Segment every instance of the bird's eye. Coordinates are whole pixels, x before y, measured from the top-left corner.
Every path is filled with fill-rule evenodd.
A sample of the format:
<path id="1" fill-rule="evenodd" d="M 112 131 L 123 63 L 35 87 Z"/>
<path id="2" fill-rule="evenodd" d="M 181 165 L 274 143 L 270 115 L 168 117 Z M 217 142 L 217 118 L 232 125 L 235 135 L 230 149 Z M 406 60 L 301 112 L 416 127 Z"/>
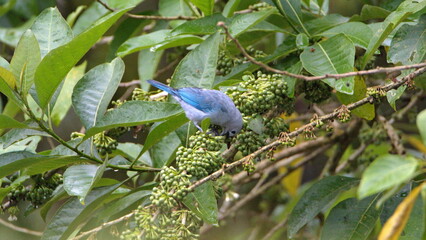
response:
<path id="1" fill-rule="evenodd" d="M 234 130 L 230 132 L 233 136 L 234 135 L 236 134 L 236 131 Z"/>

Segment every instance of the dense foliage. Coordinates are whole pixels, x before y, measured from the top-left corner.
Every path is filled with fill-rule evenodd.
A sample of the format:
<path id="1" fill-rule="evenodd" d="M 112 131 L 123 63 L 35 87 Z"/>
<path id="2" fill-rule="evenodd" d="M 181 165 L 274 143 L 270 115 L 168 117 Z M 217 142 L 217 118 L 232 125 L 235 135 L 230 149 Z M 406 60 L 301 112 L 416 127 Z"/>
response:
<path id="1" fill-rule="evenodd" d="M 39 239 L 133 239 L 389 239 L 426 239 L 426 186 L 425 182 L 426 124 L 426 0 L 374 0 L 352 1 L 326 0 L 169 0 L 147 1 L 98 0 L 84 6 L 74 1 L 11 0 L 0 2 L 0 40 L 2 48 L 0 62 L 0 199 L 2 216 L 1 225 L 18 233 L 11 235 L 1 228 L 10 239 Z M 202 124 L 203 132 L 198 131 L 188 120 L 179 104 L 162 92 L 151 88 L 146 80 L 154 78 L 168 83 L 173 87 L 195 87 L 220 90 L 228 94 L 243 115 L 243 130 L 233 138 L 216 135 L 220 130 L 206 119 Z M 37 225 L 21 223 L 29 218 L 37 219 Z M 340 9 L 338 4 L 347 4 L 350 12 Z"/>

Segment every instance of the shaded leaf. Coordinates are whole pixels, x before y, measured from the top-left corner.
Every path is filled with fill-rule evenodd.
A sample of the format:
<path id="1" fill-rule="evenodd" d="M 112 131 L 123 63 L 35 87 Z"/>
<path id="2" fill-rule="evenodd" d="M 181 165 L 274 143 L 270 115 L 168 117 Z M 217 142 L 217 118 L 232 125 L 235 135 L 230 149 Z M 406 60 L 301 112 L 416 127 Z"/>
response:
<path id="1" fill-rule="evenodd" d="M 419 22 L 415 25 L 410 25 L 406 24 L 400 27 L 393 38 L 387 57 L 388 57 L 388 61 L 396 64 L 400 63 L 408 65 L 408 64 L 419 63 L 425 59 L 426 55 L 426 14 L 419 18 Z"/>
<path id="2" fill-rule="evenodd" d="M 65 171 L 63 175 L 64 180 L 63 186 L 68 195 L 73 196 L 77 196 L 83 205 L 86 197 L 89 192 L 94 186 L 97 180 L 101 178 L 107 164 L 104 164 L 99 166 L 95 165 L 90 165 L 84 164 L 86 165 L 75 165 L 68 167 Z"/>
<path id="3" fill-rule="evenodd" d="M 70 41 L 73 37 L 73 33 L 71 29 L 56 7 L 54 8 L 48 8 L 43 11 L 35 20 L 31 28 L 37 40 L 40 47 L 40 53 L 42 58 L 49 52 L 53 49 L 58 47 Z"/>
<path id="4" fill-rule="evenodd" d="M 234 12 L 238 9 L 239 3 L 240 5 L 241 0 L 229 0 L 226 4 L 222 12 L 223 16 L 228 17 L 228 18 L 233 16 Z"/>
<path id="5" fill-rule="evenodd" d="M 189 21 L 186 22 L 180 25 L 171 31 L 171 35 L 189 34 L 193 34 L 202 35 L 212 34 L 219 30 L 221 28 L 216 24 L 220 21 L 227 22 L 227 20 L 223 15 L 219 13 L 215 13 L 215 14 L 201 18 Z"/>
<path id="6" fill-rule="evenodd" d="M 362 68 L 364 68 L 370 60 L 374 53 L 390 33 L 405 19 L 412 14 L 417 12 L 421 10 L 426 7 L 426 1 L 403 1 L 396 10 L 391 13 L 380 26 L 380 28 L 374 34 L 370 41 L 369 45 L 365 54 L 362 60 Z"/>
<path id="7" fill-rule="evenodd" d="M 45 56 L 37 68 L 34 79 L 38 97 L 40 102 L 40 106 L 43 108 L 48 104 L 51 98 L 63 79 L 71 69 L 84 55 L 92 46 L 127 10 L 121 10 L 109 14 L 102 18 L 85 31 L 66 44 L 52 50 Z"/>
<path id="8" fill-rule="evenodd" d="M 308 36 L 310 36 L 310 34 L 306 28 L 304 24 L 303 19 L 301 8 L 301 1 L 299 0 L 273 0 L 273 2 L 279 11 L 286 19 L 295 30 L 300 33 L 302 32 L 306 34 Z"/>
<path id="9" fill-rule="evenodd" d="M 426 145 L 426 110 L 422 110 L 417 116 L 416 122 L 417 124 L 417 128 L 418 128 L 422 139 L 424 144 Z"/>
<path id="10" fill-rule="evenodd" d="M 140 52 L 138 56 L 138 71 L 139 79 L 141 83 L 141 87 L 144 91 L 148 91 L 151 85 L 145 81 L 147 80 L 155 78 L 155 74 L 161 59 L 163 55 L 164 51 L 160 51 L 152 52 L 147 49 L 145 49 L 141 51 Z"/>
<path id="11" fill-rule="evenodd" d="M 166 38 L 166 40 L 150 48 L 150 51 L 158 51 L 163 50 L 174 47 L 201 43 L 202 41 L 203 43 L 204 39 L 200 37 L 191 35 L 180 35 L 178 36 L 170 37 Z"/>
<path id="12" fill-rule="evenodd" d="M 206 15 L 211 15 L 213 13 L 213 9 L 215 1 L 213 0 L 189 0 L 197 7 Z"/>
<path id="13" fill-rule="evenodd" d="M 325 222 L 321 235 L 321 239 L 328 240 L 339 240 L 343 239 L 348 240 L 366 240 L 374 228 L 376 222 L 379 217 L 383 207 L 377 208 L 376 205 L 380 196 L 376 195 L 362 200 L 358 200 L 354 198 L 347 199 L 341 202 L 331 210 Z"/>
<path id="14" fill-rule="evenodd" d="M 206 222 L 212 224 L 218 224 L 218 211 L 217 202 L 214 191 L 212 183 L 210 181 L 203 184 L 195 189 L 195 191 L 190 193 L 184 198 L 183 202 L 189 209 Z"/>
<path id="15" fill-rule="evenodd" d="M 369 28 L 366 24 L 359 22 L 347 22 L 330 29 L 324 32 L 318 34 L 318 35 L 327 37 L 331 37 L 341 33 L 343 33 L 350 39 L 351 39 L 354 44 L 365 49 L 367 48 L 372 34 L 373 34 L 373 32 L 370 27 Z"/>
<path id="16" fill-rule="evenodd" d="M 104 114 L 117 89 L 123 75 L 125 66 L 123 61 L 119 58 L 115 58 L 112 62 L 99 65 L 93 68 L 88 72 L 84 76 L 75 86 L 72 95 L 73 106 L 76 113 L 79 117 L 86 129 L 90 129 Z"/>
<path id="17" fill-rule="evenodd" d="M 155 144 L 157 143 L 163 138 L 173 132 L 178 128 L 188 121 L 188 120 L 184 113 L 175 116 L 163 122 L 153 126 L 148 134 L 144 143 L 144 146 L 141 152 L 142 153 L 146 152 L 149 149 Z"/>
<path id="18" fill-rule="evenodd" d="M 151 33 L 146 34 L 131 38 L 126 41 L 118 48 L 117 52 L 117 56 L 123 57 L 134 52 L 136 52 L 140 50 L 150 48 L 162 42 L 169 36 L 170 30 L 159 30 Z"/>
<path id="19" fill-rule="evenodd" d="M 387 99 L 389 103 L 396 112 L 396 104 L 395 106 L 396 100 L 397 100 L 401 97 L 403 93 L 404 93 L 407 86 L 406 85 L 402 85 L 397 89 L 393 89 L 389 90 L 386 94 Z"/>
<path id="20" fill-rule="evenodd" d="M 39 46 L 36 38 L 34 34 L 31 30 L 27 30 L 22 36 L 16 48 L 10 64 L 10 69 L 14 76 L 17 81 L 17 86 L 22 93 L 22 95 L 26 95 L 26 94 L 31 87 L 34 82 L 34 76 L 37 67 L 41 59 Z"/>
<path id="21" fill-rule="evenodd" d="M 66 239 L 76 230 L 80 227 L 82 227 L 82 223 L 86 222 L 89 216 L 99 208 L 105 201 L 109 199 L 112 192 L 118 188 L 122 184 L 118 184 L 110 186 L 97 188 L 90 192 L 86 198 L 85 205 L 82 205 L 76 196 L 70 199 L 62 206 L 58 210 L 49 223 L 43 233 L 42 240 L 49 240 Z"/>
<path id="22" fill-rule="evenodd" d="M 398 240 L 407 222 L 409 217 L 417 198 L 425 184 L 425 182 L 415 188 L 402 202 L 397 208 L 392 216 L 388 220 L 383 227 L 379 235 L 378 240 Z"/>
<path id="23" fill-rule="evenodd" d="M 137 101 L 128 101 L 123 104 L 117 108 L 107 112 L 96 124 L 95 126 L 88 130 L 84 138 L 85 139 L 89 138 L 95 134 L 105 130 L 120 126 L 134 126 L 138 125 L 152 122 L 165 120 L 183 111 L 180 105 L 176 104 L 161 102 Z"/>
<path id="24" fill-rule="evenodd" d="M 33 136 L 44 136 L 46 137 L 51 136 L 46 133 L 45 132 L 33 129 L 18 128 L 14 128 L 10 130 L 7 133 L 0 137 L 0 142 L 3 148 L 8 148 L 10 145 L 22 140 L 28 137 Z M 38 125 L 34 123 L 28 123 L 26 122 L 27 126 L 35 128 Z"/>
<path id="25" fill-rule="evenodd" d="M 359 198 L 363 198 L 403 183 L 410 179 L 415 172 L 418 165 L 417 161 L 411 157 L 404 157 L 396 155 L 391 155 L 383 155 L 377 158 L 374 162 L 370 164 L 364 172 L 362 176 L 360 185 L 358 190 L 358 194 Z"/>
<path id="26" fill-rule="evenodd" d="M 11 128 L 28 128 L 28 126 L 26 124 L 19 122 L 12 118 L 6 115 L 2 114 L 0 114 L 0 129 Z"/>
<path id="27" fill-rule="evenodd" d="M 209 37 L 202 43 L 188 54 L 181 60 L 179 64 L 176 68 L 171 81 L 171 86 L 175 88 L 186 87 L 194 87 L 205 88 L 209 89 L 213 87 L 213 83 L 215 78 L 218 55 L 219 45 L 221 38 L 220 34 L 217 32 Z"/>
<path id="28" fill-rule="evenodd" d="M 148 153 L 140 155 L 142 156 L 138 158 L 138 156 L 141 154 L 141 151 L 143 147 L 141 144 L 137 144 L 128 142 L 126 143 L 119 143 L 117 147 L 116 151 L 120 153 L 120 155 L 127 157 L 131 161 L 135 160 L 137 157 L 140 164 L 145 164 L 149 166 L 153 166 L 150 156 Z"/>
<path id="29" fill-rule="evenodd" d="M 251 27 L 254 26 L 262 21 L 276 11 L 274 8 L 270 8 L 272 9 L 245 14 L 235 15 L 237 16 L 233 17 L 228 27 L 229 28 L 229 32 L 232 36 L 236 37 L 241 34 L 243 33 Z"/>
<path id="30" fill-rule="evenodd" d="M 70 72 L 68 73 L 66 77 L 51 114 L 51 118 L 53 123 L 58 126 L 65 117 L 68 111 L 72 104 L 72 93 L 74 88 L 76 84 L 84 75 L 87 63 L 85 62 L 77 66 L 72 68 Z"/>
<path id="31" fill-rule="evenodd" d="M 309 32 L 313 35 L 315 35 L 337 26 L 342 24 L 346 22 L 350 19 L 339 14 L 330 14 L 323 17 L 314 19 L 312 20 L 306 21 L 305 25 Z"/>
<path id="32" fill-rule="evenodd" d="M 341 193 L 346 190 L 355 185 L 359 181 L 356 179 L 347 177 L 339 176 L 331 176 L 322 179 L 314 184 L 305 192 L 294 208 L 289 217 L 288 224 L 288 235 L 291 239 L 303 226 L 311 220 L 329 204 Z"/>
<path id="33" fill-rule="evenodd" d="M 367 88 L 364 79 L 360 76 L 355 76 L 354 79 L 354 93 L 351 95 L 346 94 L 338 92 L 336 94 L 337 97 L 340 102 L 345 105 L 355 102 L 362 99 L 366 97 Z M 351 111 L 354 115 L 358 116 L 367 120 L 372 120 L 375 116 L 375 106 L 372 104 L 368 103 L 352 110 Z"/>
<path id="34" fill-rule="evenodd" d="M 45 156 L 26 151 L 18 151 L 14 152 L 9 152 L 0 154 L 0 177 L 3 177 L 13 173 L 19 170 L 26 169 L 25 171 L 28 175 L 32 175 L 40 173 L 67 165 L 67 164 L 81 162 L 82 160 L 77 157 L 73 156 Z"/>
<path id="35" fill-rule="evenodd" d="M 300 56 L 300 58 L 304 68 L 309 72 L 315 76 L 318 76 L 328 74 L 334 74 L 350 72 L 353 71 L 355 55 L 355 47 L 351 40 L 343 34 L 339 34 L 318 43 L 305 49 Z M 333 88 L 340 92 L 348 94 L 353 94 L 354 88 L 354 77 L 347 77 L 339 79 L 330 79 L 330 78 L 322 80 Z"/>
<path id="36" fill-rule="evenodd" d="M 162 138 L 161 139 L 158 143 L 152 146 L 149 150 L 150 155 L 152 159 L 153 165 L 153 167 L 160 168 L 169 165 L 175 158 L 177 148 L 181 145 L 181 141 L 176 132 L 173 132 L 168 135 Z"/>

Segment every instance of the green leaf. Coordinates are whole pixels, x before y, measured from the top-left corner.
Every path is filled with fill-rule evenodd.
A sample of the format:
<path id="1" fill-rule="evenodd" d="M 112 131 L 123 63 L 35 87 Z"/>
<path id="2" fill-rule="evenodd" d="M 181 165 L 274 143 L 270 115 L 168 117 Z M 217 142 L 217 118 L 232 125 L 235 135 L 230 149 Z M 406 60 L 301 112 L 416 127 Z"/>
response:
<path id="1" fill-rule="evenodd" d="M 237 16 L 233 17 L 228 27 L 229 27 L 229 32 L 232 36 L 236 37 L 241 34 L 243 33 L 253 26 L 254 26 L 262 21 L 277 11 L 273 8 L 270 9 L 256 12 L 245 14 L 235 15 Z"/>
<path id="2" fill-rule="evenodd" d="M 129 142 L 125 142 L 127 143 L 119 143 L 115 152 L 117 152 L 122 156 L 127 158 L 131 161 L 135 160 L 141 152 L 141 151 L 143 147 L 141 144 L 137 144 Z M 140 158 L 138 160 L 139 163 L 144 164 L 149 166 L 153 166 L 153 164 L 149 154 L 145 153 L 147 154 L 142 154 Z"/>
<path id="3" fill-rule="evenodd" d="M 423 15 L 419 20 L 419 22 L 415 25 L 410 25 L 406 24 L 400 27 L 393 38 L 388 54 L 388 61 L 396 64 L 401 63 L 405 65 L 422 62 L 426 56 L 426 15 Z"/>
<path id="4" fill-rule="evenodd" d="M 98 188 L 91 191 L 86 198 L 85 205 L 82 205 L 76 196 L 68 200 L 55 214 L 47 226 L 43 233 L 42 240 L 47 240 L 68 239 L 71 234 L 83 226 L 82 223 L 86 222 L 91 214 L 93 214 L 98 208 L 102 206 L 104 202 L 111 198 L 111 193 L 117 189 L 121 184 L 111 185 L 113 186 L 102 187 Z"/>
<path id="5" fill-rule="evenodd" d="M 73 33 L 66 21 L 56 7 L 54 8 L 47 8 L 35 19 L 34 23 L 31 28 L 39 44 L 41 57 L 42 58 L 49 52 L 54 49 L 72 40 L 73 36 Z"/>
<path id="6" fill-rule="evenodd" d="M 42 131 L 32 129 L 18 128 L 13 128 L 6 133 L 2 136 L 0 138 L 0 142 L 3 148 L 8 148 L 10 145 L 15 143 L 31 136 L 43 136 L 47 137 L 51 136 Z M 24 122 L 29 126 L 27 127 L 31 127 L 36 128 L 37 124 L 29 122 L 30 123 Z"/>
<path id="7" fill-rule="evenodd" d="M 134 52 L 152 47 L 164 41 L 169 36 L 170 30 L 160 30 L 150 33 L 139 36 L 131 38 L 126 41 L 118 48 L 117 52 L 117 56 L 123 57 Z"/>
<path id="8" fill-rule="evenodd" d="M 107 61 L 110 61 L 116 57 L 116 54 L 119 47 L 126 41 L 135 34 L 137 34 L 140 29 L 144 27 L 150 23 L 152 21 L 148 20 L 144 20 L 132 18 L 127 18 L 118 26 L 116 31 L 114 32 L 114 36 L 109 48 L 107 56 Z M 146 14 L 152 14 L 152 12 L 143 12 Z"/>
<path id="9" fill-rule="evenodd" d="M 213 12 L 214 2 L 216 1 L 212 0 L 189 0 L 197 7 L 207 16 L 212 14 Z"/>
<path id="10" fill-rule="evenodd" d="M 318 76 L 328 74 L 336 74 L 349 72 L 353 71 L 355 55 L 355 47 L 351 40 L 343 34 L 339 34 L 324 41 L 322 41 L 312 46 L 305 49 L 300 56 L 304 68 L 309 72 L 315 76 Z M 330 78 L 322 80 L 333 88 L 340 92 L 352 95 L 354 88 L 354 77 L 347 77 L 336 80 Z"/>
<path id="11" fill-rule="evenodd" d="M 106 166 L 106 160 L 104 164 L 99 166 L 95 165 L 87 165 L 89 164 L 81 165 L 75 165 L 68 167 L 65 171 L 63 175 L 64 181 L 63 186 L 68 195 L 73 196 L 77 196 L 83 205 L 86 197 L 89 192 L 94 186 L 99 179 L 101 178 Z"/>
<path id="12" fill-rule="evenodd" d="M 28 91 L 31 87 L 34 82 L 34 76 L 37 67 L 41 59 L 39 46 L 37 40 L 35 36 L 31 30 L 27 30 L 22 36 L 16 48 L 10 64 L 10 69 L 14 76 L 17 81 L 17 85 L 22 92 L 22 95 L 25 96 Z"/>
<path id="13" fill-rule="evenodd" d="M 296 78 L 291 77 L 287 76 L 283 76 L 283 78 L 287 85 L 287 96 L 291 98 L 295 97 L 294 96 L 297 80 Z M 293 64 L 288 68 L 285 70 L 291 73 L 298 74 L 302 71 L 303 67 L 301 62 L 299 61 L 298 61 L 294 64 Z"/>
<path id="14" fill-rule="evenodd" d="M 191 34 L 202 35 L 212 34 L 218 31 L 221 28 L 216 24 L 221 21 L 226 22 L 227 20 L 223 15 L 219 13 L 215 13 L 215 14 L 201 18 L 189 21 L 186 22 L 180 25 L 171 31 L 171 35 Z"/>
<path id="15" fill-rule="evenodd" d="M 354 93 L 350 95 L 338 92 L 337 91 L 336 95 L 338 99 L 342 104 L 347 105 L 349 104 L 365 98 L 367 89 L 364 79 L 360 76 L 355 76 L 354 79 Z M 358 116 L 367 120 L 372 120 L 375 116 L 375 107 L 373 104 L 367 103 L 355 109 L 351 110 L 351 111 L 354 115 Z"/>
<path id="16" fill-rule="evenodd" d="M 373 34 L 373 32 L 370 27 L 369 28 L 366 24 L 359 22 L 347 22 L 349 23 L 344 23 L 326 31 L 318 34 L 318 35 L 326 37 L 331 37 L 341 33 L 344 33 L 355 45 L 356 46 L 361 47 L 365 49 L 367 48 L 371 37 Z"/>
<path id="17" fill-rule="evenodd" d="M 17 1 L 18 0 L 8 0 L 10 1 L 6 1 L 6 3 L 3 3 L 0 7 L 0 16 L 4 15 L 6 13 L 15 6 L 15 5 Z"/>
<path id="18" fill-rule="evenodd" d="M 149 149 L 154 145 L 158 143 L 161 139 L 173 132 L 178 128 L 188 121 L 188 120 L 184 113 L 183 113 L 176 115 L 165 121 L 153 126 L 148 134 L 144 143 L 144 146 L 141 152 L 142 153 L 146 152 Z"/>
<path id="19" fill-rule="evenodd" d="M 398 8 L 389 15 L 382 24 L 380 28 L 374 34 L 371 39 L 368 47 L 364 56 L 362 60 L 362 68 L 364 68 L 370 60 L 374 53 L 390 33 L 405 19 L 409 16 L 421 10 L 426 7 L 426 1 L 403 1 L 398 7 Z"/>
<path id="20" fill-rule="evenodd" d="M 140 52 L 138 56 L 138 71 L 139 79 L 141 83 L 141 87 L 144 91 L 148 91 L 151 85 L 145 81 L 147 80 L 155 78 L 155 74 L 157 70 L 158 66 L 163 55 L 164 51 L 160 51 L 152 52 L 150 50 L 146 49 L 141 51 Z"/>
<path id="21" fill-rule="evenodd" d="M 198 44 L 204 41 L 204 39 L 200 37 L 191 35 L 180 35 L 178 36 L 170 37 L 165 40 L 166 41 L 161 42 L 150 48 L 150 51 L 158 51 L 163 50 L 174 47 L 194 44 Z"/>
<path id="22" fill-rule="evenodd" d="M 391 12 L 385 9 L 378 6 L 374 6 L 366 4 L 365 6 L 364 4 L 361 10 L 361 14 L 358 16 L 359 15 L 355 15 L 351 17 L 351 21 L 366 21 L 374 19 L 385 19 Z"/>
<path id="23" fill-rule="evenodd" d="M 356 179 L 347 177 L 339 176 L 331 176 L 322 179 L 314 184 L 304 194 L 296 205 L 293 210 L 290 214 L 288 221 L 288 237 L 291 238 L 307 223 L 310 221 L 339 195 L 341 193 L 346 190 L 355 185 L 359 181 Z"/>
<path id="24" fill-rule="evenodd" d="M 11 101 L 12 101 L 18 106 L 22 108 L 23 104 L 22 103 L 18 98 L 16 93 L 13 91 L 15 87 L 17 81 L 16 80 L 12 73 L 8 70 L 2 67 L 0 67 L 0 92 L 4 94 Z"/>
<path id="25" fill-rule="evenodd" d="M 19 41 L 19 40 L 23 34 L 32 24 L 34 20 L 33 17 L 26 22 L 20 26 L 15 28 L 0 28 L 0 41 L 12 47 L 16 47 Z"/>
<path id="26" fill-rule="evenodd" d="M 183 111 L 180 105 L 176 104 L 161 102 L 132 101 L 128 101 L 123 104 L 119 107 L 113 110 L 109 111 L 97 122 L 95 126 L 88 130 L 84 138 L 85 139 L 89 138 L 95 134 L 105 130 L 120 126 L 134 126 L 152 122 L 160 121 L 165 120 Z"/>
<path id="27" fill-rule="evenodd" d="M 6 115 L 2 114 L 0 114 L 0 129 L 11 128 L 28 128 L 28 126 L 26 124 L 19 122 L 12 118 Z"/>
<path id="28" fill-rule="evenodd" d="M 323 17 L 319 18 L 318 18 L 308 21 L 305 23 L 306 27 L 311 34 L 311 35 L 315 35 L 320 33 L 337 26 L 346 22 L 349 20 L 348 18 L 338 14 L 330 14 Z"/>
<path id="29" fill-rule="evenodd" d="M 149 150 L 150 155 L 152 159 L 153 165 L 153 167 L 160 168 L 164 166 L 169 165 L 175 158 L 175 153 L 177 149 L 181 144 L 181 141 L 176 132 L 173 132 L 168 135 L 164 137 L 156 144 L 152 146 Z"/>
<path id="30" fill-rule="evenodd" d="M 307 35 L 303 33 L 296 35 L 296 45 L 299 49 L 303 49 L 308 46 L 309 42 L 309 39 Z"/>
<path id="31" fill-rule="evenodd" d="M 414 158 L 410 157 L 406 157 L 395 155 L 383 155 L 378 158 L 372 163 L 367 167 L 362 176 L 360 185 L 358 191 L 358 196 L 360 199 L 364 198 L 368 196 L 401 184 L 407 181 L 412 177 L 416 170 L 418 166 L 417 162 Z"/>
<path id="32" fill-rule="evenodd" d="M 72 104 L 72 96 L 73 90 L 78 81 L 83 77 L 86 69 L 87 61 L 77 66 L 72 68 L 70 72 L 67 75 L 65 79 L 62 87 L 51 114 L 51 118 L 53 123 L 58 126 L 65 117 L 68 111 Z"/>
<path id="33" fill-rule="evenodd" d="M 301 4 L 300 0 L 273 0 L 273 2 L 276 6 L 280 12 L 286 19 L 290 24 L 296 31 L 305 33 L 308 37 L 310 34 L 306 28 L 305 27 L 303 20 L 301 8 Z"/>
<path id="34" fill-rule="evenodd" d="M 40 102 L 40 106 L 43 108 L 48 104 L 55 91 L 62 81 L 63 79 L 71 69 L 97 41 L 127 10 L 122 10 L 120 11 L 114 12 L 107 15 L 96 22 L 88 29 L 66 44 L 52 50 L 45 56 L 37 68 L 34 79 L 38 97 Z"/>
<path id="35" fill-rule="evenodd" d="M 196 188 L 194 192 L 189 193 L 184 199 L 183 202 L 189 209 L 206 222 L 212 224 L 218 224 L 218 211 L 217 202 L 214 191 L 213 186 L 211 182 L 207 182 Z"/>
<path id="36" fill-rule="evenodd" d="M 184 87 L 194 87 L 205 88 L 209 89 L 212 88 L 216 73 L 216 69 L 218 57 L 219 44 L 222 38 L 218 32 L 209 37 L 202 43 L 184 57 L 176 68 L 171 81 L 171 86 L 175 88 Z"/>
<path id="37" fill-rule="evenodd" d="M 233 16 L 234 12 L 238 9 L 239 3 L 240 5 L 241 0 L 229 0 L 226 4 L 224 8 L 222 13 L 223 15 L 224 16 L 228 18 Z"/>
<path id="38" fill-rule="evenodd" d="M 81 33 L 87 29 L 95 22 L 100 18 L 109 12 L 110 11 L 103 6 L 103 5 L 96 1 L 95 1 L 79 15 L 73 27 L 73 31 L 75 35 L 77 35 Z"/>
<path id="39" fill-rule="evenodd" d="M 187 16 L 191 15 L 191 10 L 187 4 L 186 5 L 185 0 L 159 0 L 158 6 L 159 12 L 161 16 Z"/>
<path id="40" fill-rule="evenodd" d="M 395 106 L 396 100 L 397 100 L 401 97 L 403 93 L 404 93 L 407 86 L 406 85 L 402 85 L 397 89 L 392 89 L 386 93 L 387 99 L 389 103 L 396 112 L 396 104 Z"/>
<path id="41" fill-rule="evenodd" d="M 426 110 L 422 110 L 417 116 L 416 123 L 417 123 L 417 127 L 419 130 L 421 138 L 422 136 L 423 142 L 426 146 Z"/>
<path id="42" fill-rule="evenodd" d="M 81 162 L 83 160 L 74 156 L 45 156 L 36 154 L 26 151 L 17 151 L 15 152 L 10 152 L 4 153 L 0 155 L 0 178 L 8 175 L 20 170 L 26 169 L 26 173 L 29 175 L 33 175 L 64 166 L 71 163 Z"/>
<path id="43" fill-rule="evenodd" d="M 382 210 L 383 206 L 377 209 L 376 204 L 379 198 L 379 194 L 362 200 L 358 200 L 355 198 L 346 199 L 333 208 L 327 218 L 323 227 L 321 235 L 321 239 L 328 240 L 339 240 L 343 239 L 348 240 L 363 240 L 367 239 L 374 228 Z"/>
<path id="44" fill-rule="evenodd" d="M 125 196 L 116 200 L 113 202 L 106 205 L 99 213 L 96 217 L 100 219 L 107 220 L 119 213 L 126 210 L 126 209 L 131 208 L 132 210 L 136 208 L 142 203 L 147 200 L 147 197 L 151 195 L 152 191 L 151 191 L 155 184 L 149 183 L 139 187 Z M 133 209 L 132 205 L 136 206 Z"/>
<path id="45" fill-rule="evenodd" d="M 14 78 L 14 74 L 8 70 L 2 67 L 0 67 L 0 77 L 7 85 L 11 90 L 15 88 L 17 82 L 15 76 Z M 2 91 L 6 96 L 7 91 L 4 91 L 4 93 L 2 89 Z"/>
<path id="46" fill-rule="evenodd" d="M 93 68 L 88 72 L 84 76 L 75 86 L 72 95 L 72 101 L 75 112 L 79 117 L 86 129 L 90 129 L 104 114 L 117 89 L 123 75 L 125 66 L 123 61 L 119 58 L 115 58 L 112 62 L 99 65 Z"/>
<path id="47" fill-rule="evenodd" d="M 425 220 L 425 206 L 424 201 L 423 201 L 421 196 L 419 196 L 416 201 L 412 210 L 409 218 L 407 223 L 404 228 L 403 233 L 399 238 L 399 240 L 407 240 L 420 239 L 424 239 L 423 235 L 426 231 L 425 230 L 426 225 Z"/>
<path id="48" fill-rule="evenodd" d="M 40 214 L 43 220 L 46 222 L 46 217 L 49 212 L 50 209 L 52 209 L 52 206 L 59 202 L 59 201 L 68 197 L 65 190 L 64 190 L 62 185 L 61 185 L 54 191 L 53 195 L 54 194 L 52 198 L 51 198 L 45 203 L 41 206 L 40 210 Z"/>

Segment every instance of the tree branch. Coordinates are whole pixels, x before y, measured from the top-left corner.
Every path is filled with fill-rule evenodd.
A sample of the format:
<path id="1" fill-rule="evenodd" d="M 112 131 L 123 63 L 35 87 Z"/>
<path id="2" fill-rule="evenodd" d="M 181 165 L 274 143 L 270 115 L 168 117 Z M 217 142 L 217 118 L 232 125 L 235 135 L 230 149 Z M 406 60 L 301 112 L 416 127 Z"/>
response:
<path id="1" fill-rule="evenodd" d="M 229 171 L 234 168 L 241 165 L 245 162 L 256 157 L 272 148 L 282 145 L 282 141 L 278 139 L 260 148 L 256 151 L 232 163 L 226 165 L 221 169 L 193 183 L 188 189 L 193 190 L 197 187 L 208 181 L 216 179 L 223 175 L 225 172 Z M 388 91 L 392 89 L 395 89 L 409 81 L 410 81 L 415 77 L 425 72 L 426 72 L 426 67 L 417 70 L 404 77 L 399 81 L 380 87 L 380 89 L 384 91 Z M 375 101 L 373 96 L 368 96 L 358 101 L 345 106 L 348 110 L 352 110 L 368 103 L 372 103 Z M 305 129 L 310 128 L 314 128 L 317 124 L 318 121 L 314 121 L 301 127 L 287 134 L 288 138 L 293 138 L 303 133 Z M 337 107 L 332 113 L 330 113 L 322 116 L 318 118 L 321 122 L 325 122 L 337 118 L 340 112 Z M 227 150 L 223 154 L 229 154 Z"/>
<path id="2" fill-rule="evenodd" d="M 6 221 L 0 218 L 0 224 L 1 224 L 15 231 L 28 234 L 31 235 L 40 237 L 41 235 L 42 237 L 42 232 L 40 232 L 36 231 L 21 227 L 17 226 Z"/>
<path id="3" fill-rule="evenodd" d="M 307 81 L 312 81 L 325 79 L 330 78 L 338 79 L 346 77 L 366 75 L 381 73 L 387 73 L 404 70 L 411 69 L 418 69 L 424 67 L 426 67 L 426 63 L 422 63 L 402 66 L 388 67 L 387 68 L 379 67 L 375 69 L 344 73 L 340 74 L 328 74 L 320 76 L 308 76 L 296 74 L 281 70 L 273 68 L 262 62 L 258 61 L 247 53 L 247 52 L 238 40 L 230 34 L 228 28 L 224 22 L 218 22 L 217 25 L 223 28 L 227 36 L 235 43 L 237 47 L 246 58 L 251 62 L 263 68 L 268 71 Z"/>
<path id="4" fill-rule="evenodd" d="M 131 18 L 139 19 L 158 20 L 192 20 L 197 19 L 196 17 L 188 16 L 173 16 L 169 17 L 163 16 L 142 15 L 138 15 L 129 13 L 126 13 L 127 16 Z M 101 0 L 97 0 L 98 4 L 99 3 L 107 9 L 112 12 L 116 11 L 107 4 Z"/>

